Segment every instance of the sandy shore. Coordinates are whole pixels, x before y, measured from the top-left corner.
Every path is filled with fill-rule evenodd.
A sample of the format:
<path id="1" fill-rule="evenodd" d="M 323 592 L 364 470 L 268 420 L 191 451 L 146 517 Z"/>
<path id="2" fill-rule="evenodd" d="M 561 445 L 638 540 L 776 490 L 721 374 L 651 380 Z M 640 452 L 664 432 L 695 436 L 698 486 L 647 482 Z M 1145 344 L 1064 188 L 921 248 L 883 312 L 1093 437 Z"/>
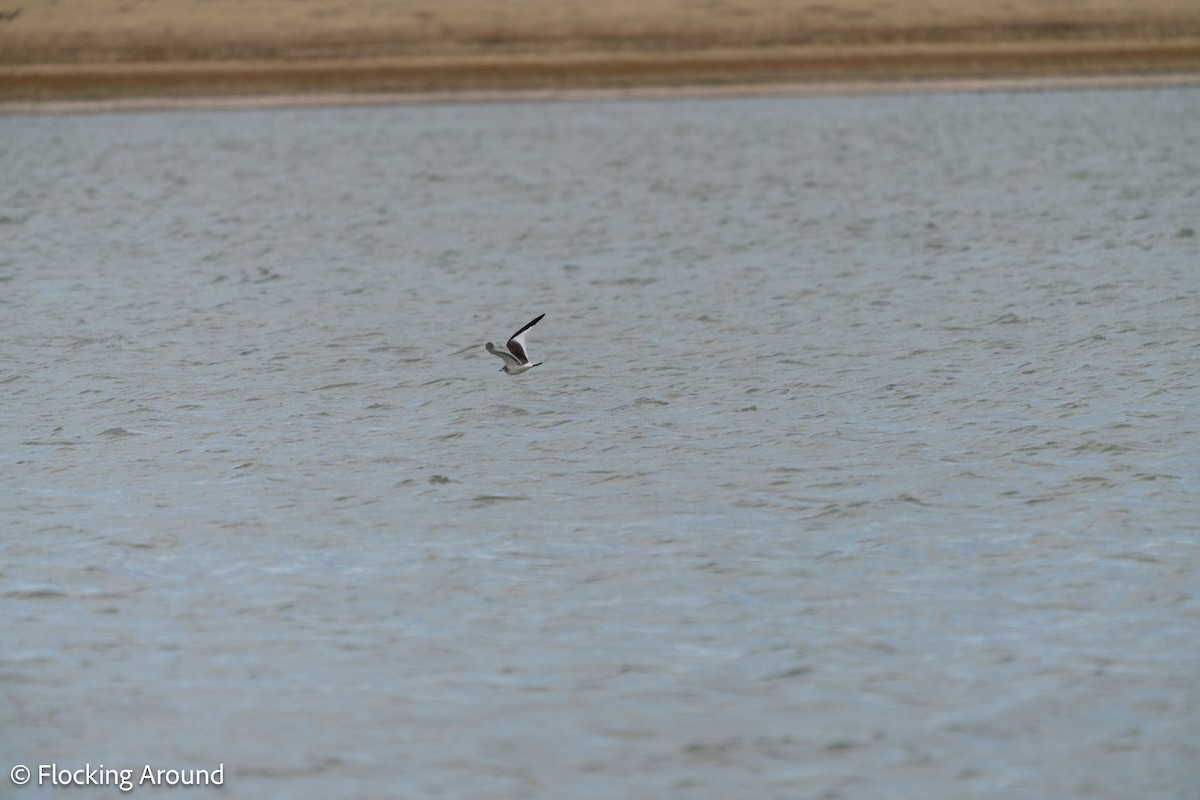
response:
<path id="1" fill-rule="evenodd" d="M 462 103 L 522 103 L 636 100 L 668 100 L 698 98 L 930 93 L 935 92 L 995 92 L 1200 87 L 1200 73 L 1165 75 L 1118 75 L 959 79 L 933 79 L 914 81 L 884 80 L 857 80 L 739 83 L 712 85 L 605 87 L 551 89 L 436 90 L 409 92 L 316 92 L 191 96 L 114 96 L 101 99 L 67 99 L 0 102 L 0 115 L 108 113 L 136 111 L 204 110 L 457 104 Z"/>
<path id="2" fill-rule="evenodd" d="M 881 0 L 840 0 L 795 4 L 766 0 L 716 0 L 702 5 L 681 0 L 612 0 L 603 4 L 563 0 L 411 0 L 401 3 L 378 0 L 154 0 L 59 0 L 55 4 L 0 0 L 0 104 L 264 96 L 636 90 L 647 87 L 702 87 L 1002 79 L 1073 79 L 1115 75 L 1141 79 L 1200 75 L 1200 5 L 1191 0 L 1150 0 L 1135 7 L 1113 0 L 1015 0 L 1002 9 L 984 0 L 915 0 L 901 8 Z"/>

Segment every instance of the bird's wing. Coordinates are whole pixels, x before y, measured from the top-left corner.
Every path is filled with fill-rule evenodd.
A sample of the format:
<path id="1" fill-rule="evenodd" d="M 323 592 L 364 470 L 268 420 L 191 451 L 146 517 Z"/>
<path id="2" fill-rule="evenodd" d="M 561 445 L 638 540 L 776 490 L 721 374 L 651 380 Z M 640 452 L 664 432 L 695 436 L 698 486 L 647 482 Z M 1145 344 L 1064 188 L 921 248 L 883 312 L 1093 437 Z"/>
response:
<path id="1" fill-rule="evenodd" d="M 506 365 L 516 366 L 522 363 L 519 359 L 508 353 L 495 347 L 493 343 L 487 342 L 486 347 L 488 352 L 501 358 L 505 361 Z"/>
<path id="2" fill-rule="evenodd" d="M 527 324 L 514 334 L 506 344 L 511 353 L 519 359 L 519 363 L 524 364 L 529 362 L 525 349 L 524 340 L 527 331 L 541 320 L 546 315 L 542 314 Z"/>

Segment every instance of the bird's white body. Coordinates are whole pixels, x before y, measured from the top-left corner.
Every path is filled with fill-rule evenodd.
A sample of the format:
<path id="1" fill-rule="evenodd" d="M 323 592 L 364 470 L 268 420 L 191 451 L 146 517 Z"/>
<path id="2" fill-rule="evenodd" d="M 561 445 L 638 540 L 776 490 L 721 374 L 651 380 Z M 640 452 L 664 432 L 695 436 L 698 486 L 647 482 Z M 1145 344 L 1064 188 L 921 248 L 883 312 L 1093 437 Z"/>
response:
<path id="1" fill-rule="evenodd" d="M 486 348 L 488 352 L 499 357 L 506 363 L 501 370 L 510 375 L 518 375 L 536 366 L 541 366 L 541 362 L 531 364 L 526 353 L 524 340 L 527 331 L 543 318 L 544 313 L 527 324 L 509 339 L 506 345 L 508 352 L 496 347 L 492 342 L 486 342 Z"/>

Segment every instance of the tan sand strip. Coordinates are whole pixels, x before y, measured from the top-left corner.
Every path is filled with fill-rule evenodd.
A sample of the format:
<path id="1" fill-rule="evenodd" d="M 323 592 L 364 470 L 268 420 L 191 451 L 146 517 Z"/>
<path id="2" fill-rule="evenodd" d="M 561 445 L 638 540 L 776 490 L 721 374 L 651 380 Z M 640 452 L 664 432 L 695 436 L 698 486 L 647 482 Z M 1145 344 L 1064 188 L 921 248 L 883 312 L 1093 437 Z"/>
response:
<path id="1" fill-rule="evenodd" d="M 1127 75 L 865 81 L 800 82 L 608 88 L 437 91 L 415 92 L 274 94 L 239 96 L 135 97 L 86 100 L 0 102 L 0 115 L 75 114 L 194 110 L 245 110 L 326 107 L 375 107 L 379 106 L 505 103 L 590 102 L 633 100 L 668 100 L 741 97 L 786 97 L 790 96 L 1065 91 L 1117 89 L 1200 88 L 1200 72 L 1169 75 Z"/>
<path id="2" fill-rule="evenodd" d="M 0 102 L 151 97 L 323 94 L 340 93 L 615 88 L 649 86 L 891 80 L 1200 73 L 1200 39 L 1182 38 L 1154 44 L 1139 40 L 936 43 L 825 47 L 720 48 L 686 52 L 660 53 L 634 52 L 382 57 L 287 60 L 220 60 L 63 64 L 0 64 Z"/>

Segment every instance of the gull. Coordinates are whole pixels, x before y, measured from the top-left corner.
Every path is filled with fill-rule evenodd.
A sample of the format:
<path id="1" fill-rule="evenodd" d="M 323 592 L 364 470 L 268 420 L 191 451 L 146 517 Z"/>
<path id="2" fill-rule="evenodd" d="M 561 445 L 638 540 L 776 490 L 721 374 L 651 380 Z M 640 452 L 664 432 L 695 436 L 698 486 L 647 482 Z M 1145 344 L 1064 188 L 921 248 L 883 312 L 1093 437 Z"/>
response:
<path id="1" fill-rule="evenodd" d="M 524 326 L 511 337 L 506 344 L 508 352 L 497 348 L 492 342 L 486 342 L 486 348 L 488 352 L 501 358 L 506 364 L 501 370 L 510 375 L 518 375 L 542 363 L 531 364 L 526 353 L 524 340 L 527 331 L 541 320 L 546 314 L 542 314 Z"/>

